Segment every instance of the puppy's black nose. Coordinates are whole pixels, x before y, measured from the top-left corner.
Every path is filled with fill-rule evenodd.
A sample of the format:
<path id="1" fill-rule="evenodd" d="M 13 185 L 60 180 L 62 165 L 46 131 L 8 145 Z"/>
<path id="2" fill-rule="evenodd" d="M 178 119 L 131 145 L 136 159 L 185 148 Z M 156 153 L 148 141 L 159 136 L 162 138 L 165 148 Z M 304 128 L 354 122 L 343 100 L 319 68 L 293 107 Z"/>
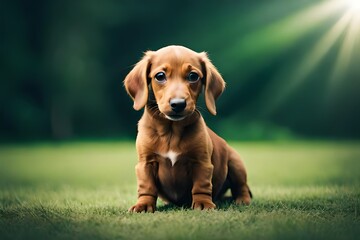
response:
<path id="1" fill-rule="evenodd" d="M 175 99 L 171 99 L 170 102 L 171 109 L 176 113 L 180 113 L 181 112 L 185 109 L 186 105 L 186 101 L 185 99 L 177 98 L 173 98 Z"/>

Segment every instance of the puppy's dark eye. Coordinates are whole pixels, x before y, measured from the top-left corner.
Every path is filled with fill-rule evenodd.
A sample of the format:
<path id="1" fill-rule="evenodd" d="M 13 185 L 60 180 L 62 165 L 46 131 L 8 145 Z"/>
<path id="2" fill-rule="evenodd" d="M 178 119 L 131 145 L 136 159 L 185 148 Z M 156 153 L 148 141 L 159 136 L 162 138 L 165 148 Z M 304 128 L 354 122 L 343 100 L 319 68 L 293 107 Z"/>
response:
<path id="1" fill-rule="evenodd" d="M 162 83 L 166 81 L 166 76 L 164 72 L 160 72 L 156 74 L 155 77 L 155 78 L 157 81 Z"/>
<path id="2" fill-rule="evenodd" d="M 199 76 L 196 72 L 190 72 L 187 78 L 190 83 L 194 83 L 198 81 L 200 77 Z"/>

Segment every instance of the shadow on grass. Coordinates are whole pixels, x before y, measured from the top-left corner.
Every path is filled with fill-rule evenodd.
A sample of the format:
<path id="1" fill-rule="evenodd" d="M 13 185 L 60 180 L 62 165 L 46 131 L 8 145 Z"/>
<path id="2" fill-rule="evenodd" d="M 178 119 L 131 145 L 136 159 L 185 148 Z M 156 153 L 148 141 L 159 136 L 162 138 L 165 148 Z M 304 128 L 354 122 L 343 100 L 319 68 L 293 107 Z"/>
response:
<path id="1" fill-rule="evenodd" d="M 224 198 L 220 199 L 222 200 L 215 201 L 217 211 L 218 210 L 226 210 L 230 208 L 237 207 L 243 207 L 236 204 L 234 200 L 230 197 L 226 197 Z M 174 204 L 168 203 L 170 204 L 160 205 L 161 206 L 157 207 L 157 211 L 162 212 L 174 211 L 187 210 L 192 210 L 191 206 L 188 205 L 180 206 Z"/>

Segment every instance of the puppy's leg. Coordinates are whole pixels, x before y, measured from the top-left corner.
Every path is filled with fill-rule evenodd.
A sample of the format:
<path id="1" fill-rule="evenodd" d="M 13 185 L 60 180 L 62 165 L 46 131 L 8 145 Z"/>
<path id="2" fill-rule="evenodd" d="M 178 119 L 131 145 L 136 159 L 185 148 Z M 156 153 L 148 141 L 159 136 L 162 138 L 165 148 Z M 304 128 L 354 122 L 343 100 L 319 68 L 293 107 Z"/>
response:
<path id="1" fill-rule="evenodd" d="M 130 212 L 154 212 L 156 208 L 157 193 L 157 189 L 155 183 L 155 178 L 154 174 L 156 171 L 156 167 L 155 163 L 148 162 L 144 161 L 140 161 L 136 166 L 136 173 L 138 185 L 138 200 L 136 204 L 129 209 Z"/>
<path id="2" fill-rule="evenodd" d="M 198 163 L 194 166 L 193 173 L 193 180 L 192 197 L 193 199 L 192 204 L 192 208 L 195 209 L 205 210 L 212 209 L 213 209 L 217 206 L 213 203 L 212 198 L 212 185 L 211 181 L 213 172 L 213 165 L 210 163 Z"/>
<path id="3" fill-rule="evenodd" d="M 228 172 L 231 184 L 230 188 L 231 188 L 232 195 L 235 200 L 237 204 L 242 204 L 249 205 L 251 201 L 251 192 L 247 184 L 247 175 L 246 171 L 245 166 L 239 155 L 238 155 L 236 151 L 229 147 L 229 153 Z"/>

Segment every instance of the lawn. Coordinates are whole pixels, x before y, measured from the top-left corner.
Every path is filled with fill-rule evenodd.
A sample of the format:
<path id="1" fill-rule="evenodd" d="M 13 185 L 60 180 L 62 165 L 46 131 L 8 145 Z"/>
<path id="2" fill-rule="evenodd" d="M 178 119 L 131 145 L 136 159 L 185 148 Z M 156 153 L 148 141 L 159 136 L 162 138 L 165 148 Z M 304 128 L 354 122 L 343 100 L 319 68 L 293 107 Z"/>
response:
<path id="1" fill-rule="evenodd" d="M 134 168 L 137 160 L 133 142 L 80 142 L 0 145 L 0 239 L 360 239 L 360 142 L 334 142 L 296 141 L 294 142 L 273 142 L 231 143 L 243 157 L 248 169 L 250 186 L 254 195 L 253 204 L 247 207 L 234 205 L 230 202 L 217 202 L 218 209 L 213 211 L 194 211 L 187 209 L 165 206 L 158 202 L 158 211 L 153 214 L 140 214 L 128 213 L 127 209 L 136 201 L 136 182 Z"/>

